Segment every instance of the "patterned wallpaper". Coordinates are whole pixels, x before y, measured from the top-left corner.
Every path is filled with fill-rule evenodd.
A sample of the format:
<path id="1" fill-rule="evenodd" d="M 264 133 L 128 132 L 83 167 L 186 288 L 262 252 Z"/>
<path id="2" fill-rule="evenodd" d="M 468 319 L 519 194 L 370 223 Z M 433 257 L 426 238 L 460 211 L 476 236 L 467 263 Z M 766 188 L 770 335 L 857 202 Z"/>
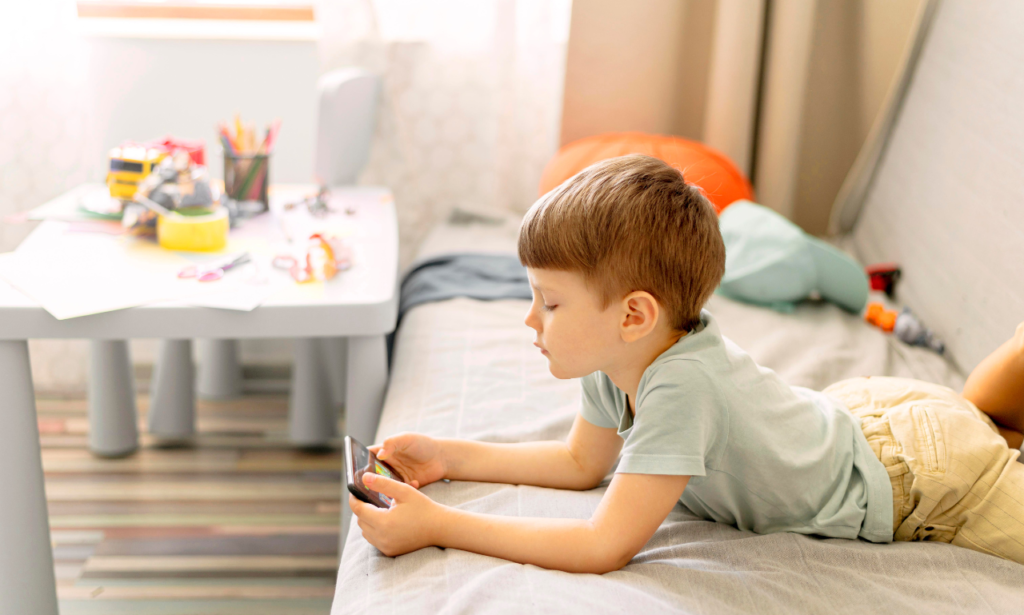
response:
<path id="1" fill-rule="evenodd" d="M 317 8 L 324 32 L 321 42 L 321 62 L 323 70 L 358 65 L 383 75 L 383 95 L 369 164 L 359 183 L 391 185 L 399 209 L 402 266 L 410 263 L 426 233 L 454 207 L 524 212 L 537 197 L 540 173 L 558 145 L 570 3 L 564 2 L 497 0 L 436 0 L 428 5 L 407 0 L 347 0 L 321 3 Z"/>

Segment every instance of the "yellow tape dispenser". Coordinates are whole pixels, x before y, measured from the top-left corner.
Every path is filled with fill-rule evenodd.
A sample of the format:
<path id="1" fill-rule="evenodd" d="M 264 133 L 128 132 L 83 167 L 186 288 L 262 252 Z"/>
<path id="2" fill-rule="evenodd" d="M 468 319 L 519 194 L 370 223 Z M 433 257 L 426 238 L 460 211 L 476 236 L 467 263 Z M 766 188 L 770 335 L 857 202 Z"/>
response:
<path id="1" fill-rule="evenodd" d="M 157 224 L 157 237 L 160 246 L 166 249 L 180 251 L 217 251 L 226 248 L 229 228 L 229 220 L 227 210 L 221 207 L 213 210 L 202 208 L 187 208 L 174 211 L 158 217 Z"/>

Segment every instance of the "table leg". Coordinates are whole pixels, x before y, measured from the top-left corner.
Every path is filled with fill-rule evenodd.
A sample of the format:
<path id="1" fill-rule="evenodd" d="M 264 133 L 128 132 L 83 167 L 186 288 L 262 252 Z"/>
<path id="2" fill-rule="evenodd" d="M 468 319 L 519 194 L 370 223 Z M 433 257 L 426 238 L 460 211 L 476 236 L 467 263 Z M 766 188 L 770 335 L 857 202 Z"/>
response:
<path id="1" fill-rule="evenodd" d="M 0 414 L 3 424 L 0 434 L 0 493 L 4 494 L 0 507 L 0 604 L 5 612 L 57 615 L 58 611 L 53 559 L 41 459 L 39 435 L 27 341 L 0 341 Z"/>
<path id="2" fill-rule="evenodd" d="M 183 340 L 161 340 L 151 393 L 148 420 L 150 433 L 160 438 L 174 441 L 187 439 L 195 434 L 195 403 L 194 370 L 192 359 L 192 342 L 188 339 Z"/>
<path id="3" fill-rule="evenodd" d="M 242 373 L 239 358 L 239 345 L 238 340 L 230 339 L 199 340 L 199 367 L 197 385 L 199 398 L 215 400 L 226 400 L 240 397 L 242 392 Z"/>
<path id="4" fill-rule="evenodd" d="M 93 340 L 90 344 L 90 377 L 88 394 L 89 414 L 89 446 L 93 453 L 105 457 L 117 457 L 132 454 L 138 447 L 138 431 L 134 381 L 127 340 Z"/>
<path id="5" fill-rule="evenodd" d="M 327 379 L 336 408 L 344 405 L 346 397 L 347 350 L 347 340 L 343 337 L 329 337 L 320 340 L 324 355 L 324 359 L 327 370 Z"/>
<path id="6" fill-rule="evenodd" d="M 298 446 L 313 447 L 326 446 L 337 433 L 337 408 L 332 399 L 321 341 L 317 338 L 302 338 L 294 340 L 294 356 L 289 415 L 289 427 L 291 439 Z"/>

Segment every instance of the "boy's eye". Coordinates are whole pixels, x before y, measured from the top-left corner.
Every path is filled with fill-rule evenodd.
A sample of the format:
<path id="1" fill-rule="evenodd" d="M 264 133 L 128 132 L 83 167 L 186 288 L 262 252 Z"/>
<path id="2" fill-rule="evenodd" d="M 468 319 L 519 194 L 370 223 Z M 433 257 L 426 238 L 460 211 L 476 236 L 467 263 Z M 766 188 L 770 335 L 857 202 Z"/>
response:
<path id="1" fill-rule="evenodd" d="M 543 304 L 542 309 L 549 312 L 554 310 L 557 305 L 551 305 Z"/>

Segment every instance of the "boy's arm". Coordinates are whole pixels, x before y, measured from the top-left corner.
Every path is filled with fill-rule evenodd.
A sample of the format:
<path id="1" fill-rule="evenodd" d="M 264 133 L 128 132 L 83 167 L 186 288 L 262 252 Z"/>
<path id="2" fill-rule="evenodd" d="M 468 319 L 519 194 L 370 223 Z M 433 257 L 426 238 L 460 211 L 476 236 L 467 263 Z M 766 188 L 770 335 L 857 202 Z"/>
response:
<path id="1" fill-rule="evenodd" d="M 581 490 L 596 488 L 607 474 L 617 458 L 623 442 L 616 429 L 598 427 L 577 415 L 566 442 L 553 441 L 500 444 L 451 439 L 441 440 L 447 467 L 446 479 L 532 485 L 544 487 Z"/>
<path id="2" fill-rule="evenodd" d="M 454 439 L 433 439 L 417 434 L 400 434 L 386 440 L 380 446 L 370 447 L 379 458 L 389 462 L 411 483 L 418 487 L 442 478 L 473 481 L 532 485 L 556 488 L 581 490 L 594 488 L 603 480 L 614 463 L 622 446 L 622 440 L 615 429 L 598 427 L 577 415 L 566 442 L 551 441 L 504 444 L 478 442 Z"/>
<path id="3" fill-rule="evenodd" d="M 396 503 L 390 510 L 378 509 L 351 498 L 350 503 L 367 540 L 387 555 L 395 556 L 429 545 L 456 548 L 527 564 L 571 572 L 604 573 L 619 569 L 631 560 L 648 541 L 678 501 L 689 480 L 689 476 L 627 474 L 616 474 L 593 516 L 588 520 L 501 517 L 468 512 L 439 505 L 409 486 L 367 473 L 367 486 L 396 499 Z"/>

